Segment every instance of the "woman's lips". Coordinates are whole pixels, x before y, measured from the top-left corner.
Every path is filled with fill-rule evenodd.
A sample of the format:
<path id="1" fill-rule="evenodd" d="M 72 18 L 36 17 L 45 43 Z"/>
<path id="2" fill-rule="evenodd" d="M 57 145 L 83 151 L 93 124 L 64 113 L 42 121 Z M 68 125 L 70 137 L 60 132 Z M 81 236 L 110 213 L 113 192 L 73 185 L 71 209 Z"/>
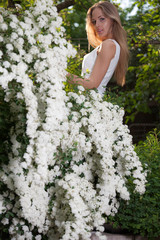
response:
<path id="1" fill-rule="evenodd" d="M 98 35 L 99 34 L 102 34 L 103 30 L 97 30 Z"/>

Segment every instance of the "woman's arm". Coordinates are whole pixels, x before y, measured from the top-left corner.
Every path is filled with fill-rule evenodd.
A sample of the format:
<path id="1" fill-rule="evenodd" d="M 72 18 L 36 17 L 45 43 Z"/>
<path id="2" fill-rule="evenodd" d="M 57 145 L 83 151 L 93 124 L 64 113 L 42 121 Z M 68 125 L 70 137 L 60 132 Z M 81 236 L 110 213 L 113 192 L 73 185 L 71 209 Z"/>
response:
<path id="1" fill-rule="evenodd" d="M 96 60 L 91 74 L 89 78 L 80 78 L 75 75 L 69 74 L 68 73 L 69 82 L 75 84 L 79 84 L 83 86 L 85 88 L 91 89 L 95 88 L 99 88 L 98 87 L 103 79 L 107 71 L 111 61 L 114 56 L 116 51 L 116 47 L 112 40 L 106 40 L 102 42 L 101 47 L 98 51 Z"/>

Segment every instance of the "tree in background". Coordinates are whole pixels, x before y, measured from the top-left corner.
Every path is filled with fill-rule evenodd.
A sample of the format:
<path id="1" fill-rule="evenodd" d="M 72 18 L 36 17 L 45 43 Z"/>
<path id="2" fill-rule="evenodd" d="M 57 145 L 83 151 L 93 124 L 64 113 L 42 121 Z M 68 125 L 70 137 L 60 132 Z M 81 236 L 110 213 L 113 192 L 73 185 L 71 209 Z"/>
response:
<path id="1" fill-rule="evenodd" d="M 129 12 L 137 5 L 137 11 L 136 15 L 128 17 L 125 27 L 126 27 L 128 34 L 128 41 L 131 55 L 130 59 L 129 70 L 127 77 L 127 83 L 125 89 L 126 93 L 125 94 L 125 101 L 126 105 L 125 109 L 130 115 L 130 119 L 134 119 L 136 113 L 141 112 L 147 112 L 151 113 L 153 104 L 157 106 L 157 109 L 160 105 L 160 91 L 159 76 L 160 64 L 159 60 L 160 32 L 160 17 L 159 19 L 160 11 L 160 4 L 158 0 L 153 0 L 151 1 L 148 0 L 144 1 L 135 1 L 131 8 L 126 10 Z"/>

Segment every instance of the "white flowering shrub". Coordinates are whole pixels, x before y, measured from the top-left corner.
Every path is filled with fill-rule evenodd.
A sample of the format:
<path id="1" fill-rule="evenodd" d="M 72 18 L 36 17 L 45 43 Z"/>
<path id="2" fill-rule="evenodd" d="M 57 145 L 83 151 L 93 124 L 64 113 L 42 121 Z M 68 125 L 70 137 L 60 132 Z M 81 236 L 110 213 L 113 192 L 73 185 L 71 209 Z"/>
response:
<path id="1" fill-rule="evenodd" d="M 52 0 L 37 0 L 34 6 L 19 15 L 0 8 L 0 75 L 1 109 L 3 104 L 8 112 L 4 119 L 7 126 L 2 138 L 6 156 L 0 159 L 0 229 L 5 229 L 10 239 L 15 240 L 28 239 L 55 239 L 73 240 L 80 239 L 89 239 L 94 228 L 100 232 L 104 231 L 103 225 L 107 216 L 115 214 L 118 210 L 120 198 L 129 200 L 129 192 L 128 187 L 129 181 L 134 182 L 136 191 L 143 195 L 145 188 L 145 174 L 132 144 L 132 139 L 127 126 L 123 125 L 123 110 L 116 105 L 103 101 L 100 95 L 93 90 L 86 91 L 79 85 L 76 92 L 66 92 L 64 86 L 66 78 L 67 58 L 75 55 L 75 51 L 69 43 L 63 37 L 64 28 L 61 26 L 62 20 L 58 15 L 54 6 Z"/>

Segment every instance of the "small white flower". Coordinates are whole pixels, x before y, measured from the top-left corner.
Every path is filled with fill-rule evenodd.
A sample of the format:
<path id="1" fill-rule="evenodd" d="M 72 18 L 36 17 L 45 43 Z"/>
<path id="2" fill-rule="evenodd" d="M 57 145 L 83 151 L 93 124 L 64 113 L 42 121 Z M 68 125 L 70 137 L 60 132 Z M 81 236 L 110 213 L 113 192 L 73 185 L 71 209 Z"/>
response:
<path id="1" fill-rule="evenodd" d="M 24 232 L 30 231 L 29 230 L 28 226 L 24 225 L 22 228 Z"/>
<path id="2" fill-rule="evenodd" d="M 11 22 L 10 25 L 11 28 L 16 29 L 18 27 L 16 23 L 15 22 Z"/>
<path id="3" fill-rule="evenodd" d="M 3 31 L 8 30 L 8 27 L 6 23 L 2 23 L 1 25 L 0 23 L 0 27 Z"/>
<path id="4" fill-rule="evenodd" d="M 12 14 L 10 14 L 10 17 L 14 23 L 18 23 L 19 20 L 18 19 L 16 15 Z"/>
<path id="5" fill-rule="evenodd" d="M 78 86 L 79 91 L 83 91 L 82 92 L 85 90 L 83 86 Z"/>
<path id="6" fill-rule="evenodd" d="M 27 165 L 25 162 L 22 162 L 21 165 L 22 168 L 27 169 L 28 166 Z"/>
<path id="7" fill-rule="evenodd" d="M 24 54 L 24 58 L 27 63 L 31 63 L 33 60 L 33 56 L 30 54 Z"/>
<path id="8" fill-rule="evenodd" d="M 13 49 L 13 45 L 11 44 L 6 44 L 6 48 L 10 51 L 14 50 Z"/>
<path id="9" fill-rule="evenodd" d="M 19 36 L 23 36 L 23 31 L 19 26 L 16 30 L 16 31 Z"/>
<path id="10" fill-rule="evenodd" d="M 0 58 L 2 58 L 3 54 L 3 53 L 0 49 Z"/>
<path id="11" fill-rule="evenodd" d="M 17 39 L 18 38 L 18 34 L 15 32 L 14 31 L 11 35 L 11 41 Z"/>
<path id="12" fill-rule="evenodd" d="M 18 44 L 22 46 L 24 43 L 24 39 L 21 37 L 17 39 Z"/>
<path id="13" fill-rule="evenodd" d="M 39 50 L 37 46 L 32 46 L 30 50 L 30 54 L 34 55 L 39 53 Z"/>
<path id="14" fill-rule="evenodd" d="M 4 61 L 3 64 L 5 68 L 9 68 L 11 64 L 7 61 Z"/>
<path id="15" fill-rule="evenodd" d="M 68 108 L 72 108 L 73 104 L 70 102 L 67 103 Z"/>
<path id="16" fill-rule="evenodd" d="M 21 58 L 19 55 L 13 52 L 9 54 L 11 55 L 10 56 L 11 60 L 18 62 L 20 62 Z M 13 67 L 13 66 L 12 65 L 12 67 Z"/>
<path id="17" fill-rule="evenodd" d="M 41 240 L 42 239 L 41 235 L 37 235 L 35 238 L 35 240 Z"/>
<path id="18" fill-rule="evenodd" d="M 0 213 L 1 215 L 4 211 L 5 213 L 6 208 L 3 203 L 4 199 L 2 195 L 0 195 Z"/>
<path id="19" fill-rule="evenodd" d="M 4 217 L 1 221 L 2 224 L 5 225 L 9 224 L 9 219 L 5 218 Z"/>
<path id="20" fill-rule="evenodd" d="M 2 15 L 0 13 L 0 23 L 3 23 L 4 20 Z"/>

